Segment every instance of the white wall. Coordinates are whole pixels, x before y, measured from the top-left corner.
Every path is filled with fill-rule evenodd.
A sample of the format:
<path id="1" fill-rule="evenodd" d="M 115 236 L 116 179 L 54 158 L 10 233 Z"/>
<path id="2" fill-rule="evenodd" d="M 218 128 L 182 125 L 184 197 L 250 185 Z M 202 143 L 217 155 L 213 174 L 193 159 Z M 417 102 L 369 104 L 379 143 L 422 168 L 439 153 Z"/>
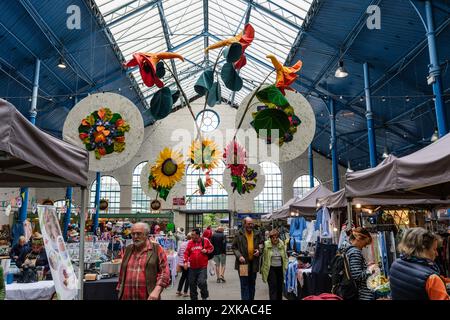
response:
<path id="1" fill-rule="evenodd" d="M 176 129 L 183 129 L 188 130 L 193 134 L 195 131 L 194 124 L 188 108 L 183 108 L 151 126 L 145 128 L 145 135 L 143 143 L 139 151 L 133 159 L 122 167 L 112 172 L 106 172 L 101 175 L 111 175 L 118 181 L 121 187 L 121 208 L 122 212 L 131 212 L 131 197 L 132 175 L 134 168 L 143 161 L 149 161 L 154 162 L 159 152 L 166 146 L 174 146 L 179 145 L 179 141 L 172 141 L 171 138 Z M 306 152 L 298 158 L 280 165 L 282 173 L 283 185 L 283 201 L 285 202 L 293 196 L 293 183 L 300 176 L 308 173 L 308 153 Z M 328 188 L 332 189 L 331 182 L 331 161 L 314 152 L 314 168 L 316 178 L 325 183 Z M 232 108 L 228 105 L 217 105 L 212 109 L 220 115 L 220 124 L 218 130 L 224 135 L 226 129 L 235 128 L 235 123 L 236 109 Z M 253 201 L 242 201 L 239 196 L 235 195 L 229 196 L 228 209 L 233 210 L 246 211 L 251 212 L 253 209 Z M 54 200 L 63 199 L 65 195 L 65 189 L 40 189 L 35 191 L 37 199 L 43 199 L 48 197 Z M 164 209 L 171 209 L 172 197 L 185 195 L 186 182 L 183 180 L 177 190 L 172 190 L 167 202 L 163 206 Z M 203 100 L 198 100 L 191 103 L 195 114 L 203 108 Z M 176 215 L 175 220 L 176 225 L 183 226 L 185 221 L 184 215 Z M 74 189 L 74 201 L 79 204 L 80 202 L 80 190 Z M 89 183 L 91 184 L 95 179 L 95 173 L 89 173 Z M 343 174 L 345 169 L 341 167 L 339 171 Z M 189 139 L 185 144 L 191 144 Z M 218 131 L 214 131 L 213 134 L 217 135 Z M 223 145 L 218 146 L 223 149 Z"/>

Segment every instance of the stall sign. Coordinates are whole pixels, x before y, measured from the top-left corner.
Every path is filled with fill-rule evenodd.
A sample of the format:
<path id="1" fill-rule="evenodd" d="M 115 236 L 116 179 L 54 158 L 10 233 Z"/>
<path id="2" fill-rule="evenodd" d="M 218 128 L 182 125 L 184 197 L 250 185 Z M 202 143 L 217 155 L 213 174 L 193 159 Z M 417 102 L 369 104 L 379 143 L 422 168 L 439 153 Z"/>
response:
<path id="1" fill-rule="evenodd" d="M 177 198 L 173 198 L 173 205 L 176 205 L 185 206 L 185 198 L 184 196 L 182 197 Z"/>

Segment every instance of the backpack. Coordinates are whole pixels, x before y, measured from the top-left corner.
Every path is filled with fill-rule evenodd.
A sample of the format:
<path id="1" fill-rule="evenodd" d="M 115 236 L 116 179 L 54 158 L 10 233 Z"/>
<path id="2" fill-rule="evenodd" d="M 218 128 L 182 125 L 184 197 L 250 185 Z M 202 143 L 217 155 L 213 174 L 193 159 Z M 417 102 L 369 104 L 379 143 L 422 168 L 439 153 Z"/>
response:
<path id="1" fill-rule="evenodd" d="M 349 266 L 349 262 L 347 257 L 345 251 L 341 251 L 336 254 L 331 263 L 332 287 L 332 293 L 340 297 L 344 300 L 356 300 L 358 297 L 358 288 L 356 283 L 354 279 L 352 279 Z"/>
<path id="2" fill-rule="evenodd" d="M 208 253 L 206 254 L 208 258 L 208 260 L 209 260 L 213 259 L 214 255 L 214 251 L 210 253 Z M 204 249 L 204 237 L 202 237 L 202 246 Z"/>

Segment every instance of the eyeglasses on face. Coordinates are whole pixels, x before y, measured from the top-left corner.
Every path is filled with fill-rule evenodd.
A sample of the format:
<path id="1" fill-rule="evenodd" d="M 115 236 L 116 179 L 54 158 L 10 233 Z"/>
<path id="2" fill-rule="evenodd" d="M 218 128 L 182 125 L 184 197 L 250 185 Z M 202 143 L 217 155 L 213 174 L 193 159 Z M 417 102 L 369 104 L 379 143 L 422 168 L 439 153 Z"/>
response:
<path id="1" fill-rule="evenodd" d="M 133 232 L 132 231 L 131 236 L 136 237 L 138 237 L 144 235 L 144 233 L 142 232 Z"/>

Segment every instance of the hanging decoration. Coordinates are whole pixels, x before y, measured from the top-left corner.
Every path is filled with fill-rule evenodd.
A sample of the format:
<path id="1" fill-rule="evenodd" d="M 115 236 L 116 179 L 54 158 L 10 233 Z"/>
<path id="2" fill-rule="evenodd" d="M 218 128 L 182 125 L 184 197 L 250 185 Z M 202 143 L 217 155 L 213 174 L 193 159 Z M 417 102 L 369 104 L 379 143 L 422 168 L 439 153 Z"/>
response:
<path id="1" fill-rule="evenodd" d="M 101 159 L 101 157 L 114 152 L 122 152 L 125 148 L 125 132 L 130 132 L 130 126 L 122 117 L 120 113 L 114 113 L 107 107 L 98 109 L 82 120 L 80 125 L 78 128 L 80 138 L 88 151 L 95 151 L 95 159 Z"/>
<path id="2" fill-rule="evenodd" d="M 226 47 L 223 51 L 223 55 L 226 59 L 226 63 L 222 66 L 221 75 L 222 80 L 228 89 L 234 91 L 239 91 L 243 86 L 243 81 L 238 72 L 242 67 L 246 65 L 245 49 L 252 43 L 255 35 L 255 31 L 251 24 L 246 24 L 243 31 L 234 37 L 229 38 L 218 42 L 206 48 L 205 53 L 213 49 L 222 48 Z M 220 101 L 220 85 L 219 81 L 213 83 L 214 71 L 209 69 L 208 68 L 200 77 L 195 86 L 196 92 L 203 96 L 207 90 L 212 95 L 209 99 L 208 105 L 213 106 L 216 101 Z M 218 56 L 219 59 L 220 54 Z"/>
<path id="3" fill-rule="evenodd" d="M 283 66 L 277 59 L 274 55 L 270 54 L 265 57 L 271 60 L 276 72 L 276 81 L 275 86 L 280 90 L 283 95 L 285 95 L 285 89 L 294 90 L 290 86 L 297 80 L 298 76 L 296 73 L 301 69 L 302 65 L 302 61 L 298 60 L 296 64 L 291 67 Z"/>
<path id="4" fill-rule="evenodd" d="M 179 54 L 170 52 L 150 53 L 142 53 L 138 52 L 133 54 L 133 58 L 123 65 L 127 68 L 138 66 L 144 84 L 148 87 L 152 87 L 155 85 L 160 89 L 154 93 L 150 103 L 150 109 L 152 114 L 157 121 L 168 116 L 171 111 L 173 106 L 180 96 L 180 91 L 173 91 L 168 87 L 166 87 L 161 79 L 165 76 L 166 70 L 163 60 L 179 59 L 184 62 L 184 58 Z"/>
<path id="5" fill-rule="evenodd" d="M 156 191 L 162 199 L 166 200 L 170 191 L 174 186 L 178 182 L 184 177 L 185 167 L 182 154 L 169 148 L 164 148 L 160 153 L 154 165 L 150 168 L 150 172 L 148 179 L 149 187 Z"/>
<path id="6" fill-rule="evenodd" d="M 251 127 L 255 129 L 259 138 L 265 140 L 267 144 L 268 152 L 261 152 L 258 154 L 270 154 L 271 144 L 276 144 L 279 148 L 279 158 L 281 162 L 293 160 L 305 152 L 312 141 L 316 130 L 316 121 L 314 112 L 308 100 L 302 95 L 292 91 L 286 90 L 286 95 L 282 95 L 279 89 L 272 85 L 261 86 L 261 90 L 255 90 L 243 99 L 242 105 L 248 106 L 248 112 L 243 108 L 238 109 L 236 117 L 236 128 L 242 123 L 241 129 L 246 130 Z M 272 136 L 272 130 L 278 130 L 278 139 Z M 271 160 L 269 158 L 258 158 L 259 162 Z"/>
<path id="7" fill-rule="evenodd" d="M 108 208 L 109 204 L 108 200 L 106 199 L 100 199 L 99 204 L 99 209 L 102 210 L 106 210 Z"/>
<path id="8" fill-rule="evenodd" d="M 124 165 L 135 156 L 142 143 L 144 135 L 144 122 L 140 111 L 130 100 L 123 96 L 113 93 L 101 93 L 91 95 L 83 99 L 74 106 L 69 113 L 65 121 L 63 128 L 63 139 L 72 144 L 80 147 L 89 151 L 89 170 L 97 172 L 113 171 Z"/>
<path id="9" fill-rule="evenodd" d="M 233 194 L 236 190 L 240 195 L 247 193 L 249 193 L 256 187 L 257 179 L 257 172 L 247 166 L 247 155 L 245 150 L 236 140 L 232 140 L 226 147 L 223 156 L 226 167 L 230 169 L 231 175 L 231 183 Z"/>
<path id="10" fill-rule="evenodd" d="M 211 140 L 207 138 L 203 138 L 202 140 L 194 140 L 191 144 L 189 151 L 189 162 L 192 167 L 197 170 L 201 170 L 209 172 L 214 169 L 218 166 L 221 154 L 216 144 Z"/>

